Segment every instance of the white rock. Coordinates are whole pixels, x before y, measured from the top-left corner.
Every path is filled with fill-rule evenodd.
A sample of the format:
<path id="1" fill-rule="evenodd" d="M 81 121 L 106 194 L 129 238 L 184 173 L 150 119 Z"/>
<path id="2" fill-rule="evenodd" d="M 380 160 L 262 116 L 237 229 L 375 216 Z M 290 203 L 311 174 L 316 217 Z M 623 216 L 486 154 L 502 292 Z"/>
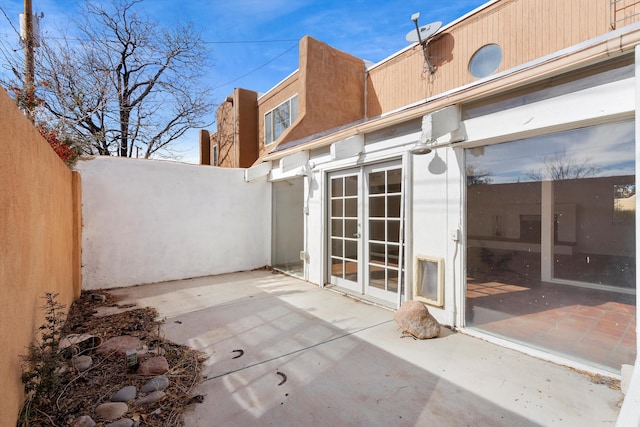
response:
<path id="1" fill-rule="evenodd" d="M 92 359 L 90 356 L 83 355 L 81 356 L 77 356 L 73 361 L 73 367 L 79 371 L 85 371 L 91 367 L 92 365 Z"/>
<path id="2" fill-rule="evenodd" d="M 104 403 L 95 408 L 95 413 L 96 415 L 109 421 L 117 419 L 123 416 L 128 410 L 128 404 L 121 402 L 107 402 L 109 403 Z"/>

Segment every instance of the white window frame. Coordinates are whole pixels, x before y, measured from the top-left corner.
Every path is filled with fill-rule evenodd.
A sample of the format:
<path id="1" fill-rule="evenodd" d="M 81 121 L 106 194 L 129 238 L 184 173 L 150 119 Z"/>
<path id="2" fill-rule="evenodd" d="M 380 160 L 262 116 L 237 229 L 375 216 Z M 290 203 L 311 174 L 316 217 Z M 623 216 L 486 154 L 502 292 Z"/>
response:
<path id="1" fill-rule="evenodd" d="M 289 126 L 296 120 L 298 113 L 298 103 L 297 101 L 298 95 L 296 94 L 291 97 L 271 110 L 270 110 L 264 114 L 264 145 L 266 146 L 274 143 Z M 286 106 L 289 112 L 286 123 L 284 123 L 284 127 L 276 134 L 276 130 L 275 123 L 273 119 L 276 111 L 278 111 L 282 106 Z M 292 115 L 292 103 L 295 98 L 296 108 Z"/>

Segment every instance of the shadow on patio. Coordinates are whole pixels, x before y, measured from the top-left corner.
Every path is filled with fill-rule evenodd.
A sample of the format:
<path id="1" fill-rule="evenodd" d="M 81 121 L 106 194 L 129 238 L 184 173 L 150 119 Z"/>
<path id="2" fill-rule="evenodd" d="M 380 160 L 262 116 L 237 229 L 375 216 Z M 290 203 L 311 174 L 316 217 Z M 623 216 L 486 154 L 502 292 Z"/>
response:
<path id="1" fill-rule="evenodd" d="M 202 350 L 210 356 L 204 371 L 206 378 L 194 391 L 205 396 L 204 402 L 186 414 L 185 423 L 190 426 L 232 425 L 431 425 L 446 426 L 479 425 L 483 426 L 574 425 L 615 424 L 623 393 L 592 382 L 589 376 L 443 328 L 439 339 L 420 341 L 402 337 L 393 318 L 393 312 L 363 303 L 294 278 L 265 271 L 252 271 L 111 290 L 113 294 L 123 296 L 123 302 L 155 307 L 166 320 L 162 330 L 168 339 Z"/>

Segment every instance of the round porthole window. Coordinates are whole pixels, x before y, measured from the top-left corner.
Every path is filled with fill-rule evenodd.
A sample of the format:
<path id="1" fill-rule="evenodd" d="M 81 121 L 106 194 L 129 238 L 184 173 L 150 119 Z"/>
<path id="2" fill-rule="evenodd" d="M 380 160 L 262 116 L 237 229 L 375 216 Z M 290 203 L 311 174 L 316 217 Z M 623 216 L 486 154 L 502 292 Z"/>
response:
<path id="1" fill-rule="evenodd" d="M 487 44 L 476 51 L 471 58 L 469 62 L 469 70 L 472 75 L 477 78 L 482 78 L 491 74 L 497 70 L 501 63 L 502 59 L 502 48 L 496 44 Z"/>

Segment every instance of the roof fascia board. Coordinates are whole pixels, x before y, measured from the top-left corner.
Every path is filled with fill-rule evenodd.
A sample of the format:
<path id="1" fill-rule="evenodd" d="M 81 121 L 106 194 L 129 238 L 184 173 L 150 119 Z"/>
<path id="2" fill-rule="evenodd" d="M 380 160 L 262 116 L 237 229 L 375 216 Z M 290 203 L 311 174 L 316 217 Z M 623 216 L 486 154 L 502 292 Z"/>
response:
<path id="1" fill-rule="evenodd" d="M 266 92 L 261 94 L 257 99 L 259 101 L 263 98 L 270 94 L 278 89 L 280 85 L 281 85 L 288 79 L 295 75 L 299 70 L 299 68 L 296 68 L 296 69 L 284 78 L 270 89 Z"/>

